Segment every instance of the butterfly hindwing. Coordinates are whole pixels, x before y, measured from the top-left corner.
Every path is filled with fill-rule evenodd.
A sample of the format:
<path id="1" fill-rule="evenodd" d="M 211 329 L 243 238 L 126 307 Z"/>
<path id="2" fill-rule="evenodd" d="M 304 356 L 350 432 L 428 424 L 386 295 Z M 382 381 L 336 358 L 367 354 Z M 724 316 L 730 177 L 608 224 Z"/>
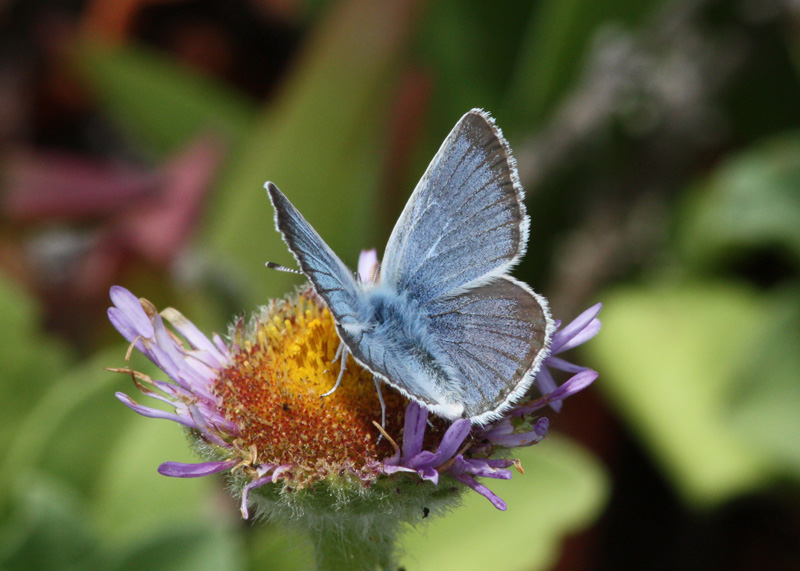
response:
<path id="1" fill-rule="evenodd" d="M 508 276 L 502 276 L 457 295 L 437 300 L 426 307 L 429 320 L 429 331 L 436 340 L 438 348 L 452 367 L 459 386 L 463 389 L 464 415 L 479 423 L 493 420 L 510 403 L 526 391 L 547 352 L 552 325 L 546 300 L 532 292 L 526 285 Z"/>

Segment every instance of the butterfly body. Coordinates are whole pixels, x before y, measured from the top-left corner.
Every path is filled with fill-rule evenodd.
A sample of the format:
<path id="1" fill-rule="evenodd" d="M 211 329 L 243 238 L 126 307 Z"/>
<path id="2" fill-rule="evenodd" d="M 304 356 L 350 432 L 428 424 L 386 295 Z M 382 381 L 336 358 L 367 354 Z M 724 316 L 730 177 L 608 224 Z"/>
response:
<path id="1" fill-rule="evenodd" d="M 339 336 L 355 359 L 385 381 L 398 378 L 404 379 L 402 390 L 406 395 L 421 401 L 443 416 L 454 419 L 462 415 L 463 407 L 459 404 L 462 396 L 459 385 L 452 380 L 454 376 L 435 337 L 430 331 L 430 319 L 417 302 L 404 293 L 399 293 L 387 285 L 379 284 L 375 286 L 367 286 L 363 297 L 364 303 L 357 323 L 338 327 Z"/>
<path id="2" fill-rule="evenodd" d="M 307 277 L 333 314 L 341 341 L 361 366 L 437 414 L 450 419 L 465 417 L 481 424 L 496 418 L 527 391 L 548 350 L 554 327 L 545 299 L 507 273 L 525 252 L 529 224 L 513 159 L 507 143 L 491 118 L 480 110 L 472 110 L 456 124 L 412 194 L 389 239 L 377 281 L 361 284 L 274 184 L 265 184 L 276 211 L 275 224 Z"/>

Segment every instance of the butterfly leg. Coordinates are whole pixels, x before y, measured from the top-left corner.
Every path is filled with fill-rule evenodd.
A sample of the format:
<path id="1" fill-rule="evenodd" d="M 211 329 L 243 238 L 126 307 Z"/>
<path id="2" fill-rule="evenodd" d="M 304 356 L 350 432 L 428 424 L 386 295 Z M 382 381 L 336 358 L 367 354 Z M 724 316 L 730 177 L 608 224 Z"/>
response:
<path id="1" fill-rule="evenodd" d="M 329 391 L 321 395 L 321 397 L 326 397 L 332 394 L 337 390 L 341 383 L 346 367 L 347 358 L 349 353 L 344 343 L 341 340 L 335 356 L 332 362 L 336 362 L 337 359 L 341 359 L 339 375 L 333 388 Z"/>
<path id="2" fill-rule="evenodd" d="M 380 380 L 375 376 L 373 376 L 373 380 L 375 384 L 379 400 L 381 407 L 381 428 L 385 429 L 386 411 L 386 405 L 382 393 L 382 385 Z M 383 437 L 382 433 L 377 440 L 376 444 L 380 442 Z"/>

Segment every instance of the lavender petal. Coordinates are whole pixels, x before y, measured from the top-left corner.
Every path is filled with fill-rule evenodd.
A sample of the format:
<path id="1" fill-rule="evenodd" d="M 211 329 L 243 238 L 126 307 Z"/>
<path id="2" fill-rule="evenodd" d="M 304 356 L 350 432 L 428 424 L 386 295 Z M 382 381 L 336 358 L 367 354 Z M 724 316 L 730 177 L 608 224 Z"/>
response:
<path id="1" fill-rule="evenodd" d="M 227 461 L 199 463 L 195 464 L 174 462 L 171 461 L 162 463 L 158 468 L 158 472 L 164 476 L 186 478 L 202 477 L 230 469 L 241 461 L 235 459 Z"/>
<path id="2" fill-rule="evenodd" d="M 573 376 L 565 382 L 552 393 L 548 396 L 552 400 L 563 400 L 583 390 L 593 383 L 597 379 L 599 375 L 596 371 L 590 369 L 586 369 Z"/>
<path id="3" fill-rule="evenodd" d="M 549 356 L 545 361 L 545 366 L 571 373 L 577 373 L 585 370 L 588 368 L 581 366 L 577 365 L 560 358 L 552 356 Z"/>
<path id="4" fill-rule="evenodd" d="M 171 420 L 188 427 L 196 429 L 197 427 L 192 420 L 180 416 L 176 414 L 144 406 L 134 401 L 125 393 L 118 392 L 114 394 L 121 402 L 136 412 L 144 416 L 151 418 L 157 418 Z"/>
<path id="5" fill-rule="evenodd" d="M 407 460 L 418 454 L 422 451 L 423 441 L 426 427 L 428 412 L 425 408 L 412 400 L 406 409 L 404 425 L 403 442 L 403 459 Z"/>
<path id="6" fill-rule="evenodd" d="M 370 250 L 362 250 L 359 257 L 358 264 L 358 275 L 361 282 L 366 284 L 373 283 L 376 269 L 379 263 L 377 252 L 374 248 Z"/>
<path id="7" fill-rule="evenodd" d="M 596 335 L 598 334 L 602 326 L 600 319 L 594 319 L 584 328 L 563 344 L 558 351 L 558 353 L 567 351 L 588 341 Z"/>
<path id="8" fill-rule="evenodd" d="M 441 464 L 454 456 L 464 441 L 471 431 L 471 422 L 467 419 L 457 419 L 447 430 L 436 452 Z"/>
<path id="9" fill-rule="evenodd" d="M 549 370 L 545 366 L 538 372 L 535 381 L 536 386 L 543 395 L 548 395 L 557 390 L 558 386 Z M 553 402 L 547 401 L 556 412 L 560 412 L 563 404 L 559 401 Z M 531 410 L 535 410 L 541 407 L 537 407 Z M 518 416 L 516 412 L 514 416 Z M 523 407 L 527 409 L 529 407 Z"/>
<path id="10" fill-rule="evenodd" d="M 137 332 L 137 334 L 147 338 L 153 338 L 153 328 L 150 318 L 144 310 L 139 299 L 128 290 L 120 286 L 115 286 L 110 287 L 110 297 L 115 306 L 126 316 L 132 326 Z"/>
<path id="11" fill-rule="evenodd" d="M 478 482 L 473 478 L 465 474 L 454 475 L 454 477 L 462 483 L 485 497 L 499 510 L 506 511 L 507 507 L 506 503 L 488 488 Z"/>
<path id="12" fill-rule="evenodd" d="M 458 475 L 469 474 L 473 476 L 486 477 L 497 479 L 509 480 L 513 477 L 509 470 L 502 468 L 499 469 L 480 459 L 465 459 L 462 455 L 458 455 L 453 466 L 452 475 Z"/>
<path id="13" fill-rule="evenodd" d="M 249 517 L 248 503 L 249 497 L 249 492 L 257 488 L 272 482 L 272 478 L 271 475 L 262 475 L 262 476 L 252 481 L 245 486 L 242 493 L 242 499 L 240 509 L 243 519 L 248 519 Z"/>
<path id="14" fill-rule="evenodd" d="M 583 312 L 570 323 L 562 329 L 558 331 L 554 337 L 552 348 L 552 353 L 562 352 L 564 344 L 574 337 L 592 322 L 599 313 L 602 308 L 602 303 L 597 303 Z"/>
<path id="15" fill-rule="evenodd" d="M 215 368 L 222 368 L 227 361 L 214 344 L 189 320 L 181 313 L 173 308 L 168 308 L 160 312 L 171 324 L 190 344 L 194 348 L 208 353 L 213 360 L 213 363 L 208 363 Z"/>

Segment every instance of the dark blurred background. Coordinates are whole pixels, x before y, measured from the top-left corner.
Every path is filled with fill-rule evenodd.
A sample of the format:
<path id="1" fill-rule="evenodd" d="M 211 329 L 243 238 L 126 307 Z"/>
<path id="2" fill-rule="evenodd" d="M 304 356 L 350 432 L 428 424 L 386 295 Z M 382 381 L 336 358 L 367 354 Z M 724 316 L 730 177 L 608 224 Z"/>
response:
<path id="1" fill-rule="evenodd" d="M 266 525 L 243 522 L 218 480 L 168 480 L 154 471 L 162 460 L 191 458 L 178 429 L 134 416 L 112 397 L 127 381 L 102 370 L 124 364 L 125 347 L 106 320 L 109 286 L 119 283 L 160 306 L 175 306 L 205 330 L 224 332 L 233 317 L 292 290 L 298 278 L 264 269 L 265 260 L 291 264 L 261 185 L 275 181 L 352 268 L 361 248 L 381 248 L 415 183 L 453 124 L 473 106 L 491 111 L 512 146 L 526 191 L 532 229 L 528 255 L 515 273 L 549 298 L 556 317 L 566 321 L 601 300 L 603 331 L 572 359 L 600 371 L 596 385 L 569 400 L 553 420 L 554 434 L 523 457 L 526 474 L 495 488 L 511 507 L 500 515 L 483 498 L 468 498 L 464 507 L 407 535 L 404 568 L 605 569 L 795 569 L 800 567 L 800 46 L 800 4 L 792 0 L 540 0 L 536 1 L 206 0 L 8 0 L 0 1 L 0 327 L 0 568 L 12 569 L 309 569 L 306 539 Z"/>

